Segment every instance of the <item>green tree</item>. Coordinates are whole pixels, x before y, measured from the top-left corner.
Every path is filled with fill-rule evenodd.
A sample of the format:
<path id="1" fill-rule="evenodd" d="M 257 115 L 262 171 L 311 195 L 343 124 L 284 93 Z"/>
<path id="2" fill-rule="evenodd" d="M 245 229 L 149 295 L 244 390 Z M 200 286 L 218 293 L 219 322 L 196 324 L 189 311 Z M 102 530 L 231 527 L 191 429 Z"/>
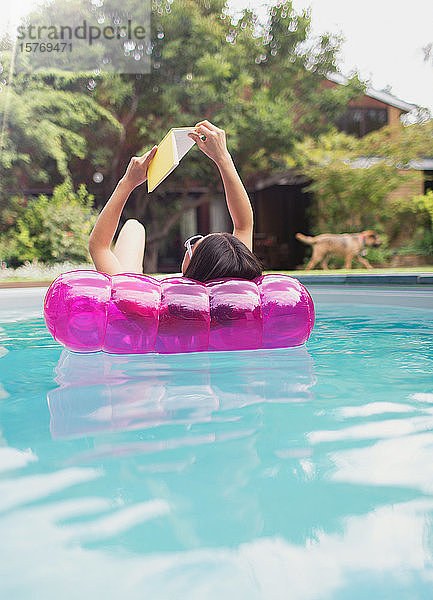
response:
<path id="1" fill-rule="evenodd" d="M 24 89 L 17 83 L 0 96 L 0 111 L 5 111 L 9 105 L 6 134 L 0 154 L 0 173 L 2 189 L 8 188 L 15 192 L 19 191 L 19 187 L 28 186 L 37 183 L 47 183 L 53 180 L 71 179 L 70 166 L 74 158 L 85 159 L 93 150 L 97 152 L 97 148 L 92 148 L 92 140 L 106 136 L 107 128 L 112 135 L 119 132 L 121 127 L 110 112 L 96 102 L 92 98 L 80 93 L 54 89 L 47 85 L 35 85 Z M 99 128 L 100 136 L 95 135 Z M 102 159 L 97 155 L 97 161 Z"/>
<path id="2" fill-rule="evenodd" d="M 362 93 L 363 86 L 355 75 L 347 85 L 326 91 L 321 84 L 327 72 L 335 71 L 340 39 L 328 33 L 313 42 L 310 35 L 310 15 L 305 10 L 297 14 L 290 0 L 270 9 L 267 23 L 259 23 L 253 12 L 246 10 L 237 22 L 232 21 L 222 0 L 176 0 L 172 3 L 155 0 L 152 7 L 152 69 L 149 75 L 100 74 L 90 79 L 80 74 L 20 75 L 8 83 L 18 97 L 33 93 L 36 99 L 43 89 L 51 88 L 50 102 L 59 109 L 48 113 L 49 126 L 37 135 L 45 140 L 35 148 L 34 139 L 29 140 L 31 151 L 25 151 L 19 141 L 31 136 L 33 113 L 28 114 L 11 102 L 3 173 L 10 177 L 8 189 L 18 190 L 24 184 L 20 174 L 24 172 L 28 181 L 59 181 L 69 173 L 75 186 L 82 182 L 97 195 L 98 205 L 104 204 L 132 155 L 141 153 L 160 141 L 170 127 L 193 124 L 205 117 L 226 129 L 229 147 L 241 175 L 248 185 L 285 165 L 284 158 L 307 133 L 314 138 L 330 130 L 332 120 L 346 108 L 348 101 Z M 147 225 L 148 233 L 147 271 L 155 271 L 158 247 L 187 208 L 207 202 L 221 189 L 218 171 L 198 150 L 193 150 L 182 165 L 151 196 L 138 188 L 126 206 L 125 217 L 137 217 Z M 206 194 L 192 199 L 187 191 L 193 186 L 208 189 Z M 91 179 L 95 169 L 103 174 L 104 180 L 97 190 Z M 75 119 L 73 106 L 76 101 L 88 120 Z M 70 106 L 61 94 L 69 94 Z"/>

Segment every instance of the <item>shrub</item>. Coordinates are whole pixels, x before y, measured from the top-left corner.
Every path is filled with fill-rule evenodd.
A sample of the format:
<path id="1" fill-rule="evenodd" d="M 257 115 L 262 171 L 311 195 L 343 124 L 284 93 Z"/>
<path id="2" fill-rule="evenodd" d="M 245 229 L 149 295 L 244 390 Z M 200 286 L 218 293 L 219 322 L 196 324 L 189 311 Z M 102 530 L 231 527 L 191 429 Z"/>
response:
<path id="1" fill-rule="evenodd" d="M 306 138 L 299 142 L 288 165 L 295 166 L 312 181 L 305 191 L 314 192 L 309 214 L 312 234 L 354 232 L 370 229 L 387 234 L 389 245 L 396 248 L 409 244 L 417 249 L 417 253 L 430 255 L 433 224 L 433 191 L 420 196 L 412 197 L 402 190 L 403 197 L 395 197 L 400 186 L 419 185 L 419 174 L 408 168 L 412 160 L 432 155 L 433 147 L 433 121 L 406 127 L 385 127 L 360 139 L 338 132 L 331 132 L 316 139 Z M 378 249 L 367 251 L 367 258 L 373 263 L 385 263 L 391 251 L 384 245 Z"/>
<path id="2" fill-rule="evenodd" d="M 404 230 L 406 235 L 404 243 L 398 250 L 398 255 L 413 254 L 418 254 L 426 256 L 433 256 L 433 191 L 429 190 L 426 194 L 415 196 L 411 198 L 400 198 L 391 204 L 391 208 L 395 214 L 395 218 L 404 226 Z"/>
<path id="3" fill-rule="evenodd" d="M 86 262 L 90 260 L 88 249 L 88 237 L 97 217 L 97 212 L 93 207 L 93 196 L 87 192 L 85 185 L 81 184 L 75 193 L 71 183 L 67 180 L 60 185 L 55 187 L 51 198 L 43 194 L 27 200 L 23 198 L 12 198 L 9 214 L 13 223 L 4 233 L 0 234 L 0 258 L 5 261 L 11 266 L 17 266 L 27 261 L 40 260 L 45 263 L 50 264 L 65 261 L 70 261 L 75 263 Z"/>
<path id="4" fill-rule="evenodd" d="M 429 257 L 433 257 L 433 232 L 424 229 L 420 227 L 416 230 L 411 242 L 399 248 L 398 253 L 400 255 L 421 255 Z"/>

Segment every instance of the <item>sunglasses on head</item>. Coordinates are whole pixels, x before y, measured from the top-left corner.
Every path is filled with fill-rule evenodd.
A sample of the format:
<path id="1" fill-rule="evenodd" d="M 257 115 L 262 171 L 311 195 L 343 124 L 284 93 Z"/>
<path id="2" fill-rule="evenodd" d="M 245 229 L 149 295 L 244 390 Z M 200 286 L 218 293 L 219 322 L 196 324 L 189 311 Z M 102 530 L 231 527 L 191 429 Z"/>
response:
<path id="1" fill-rule="evenodd" d="M 192 258 L 192 248 L 198 241 L 204 237 L 203 235 L 198 234 L 191 237 L 185 241 L 184 245 L 187 250 L 189 257 Z"/>

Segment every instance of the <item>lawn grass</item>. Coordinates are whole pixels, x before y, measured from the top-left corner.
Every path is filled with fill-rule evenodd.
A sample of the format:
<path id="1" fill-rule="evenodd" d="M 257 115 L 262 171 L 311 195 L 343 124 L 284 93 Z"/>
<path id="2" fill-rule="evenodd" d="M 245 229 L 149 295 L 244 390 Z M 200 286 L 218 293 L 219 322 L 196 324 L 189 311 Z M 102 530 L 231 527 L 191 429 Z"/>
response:
<path id="1" fill-rule="evenodd" d="M 425 265 L 417 267 L 407 267 L 393 268 L 389 267 L 368 269 L 363 268 L 355 269 L 334 269 L 324 270 L 320 269 L 316 270 L 293 270 L 287 271 L 283 270 L 275 271 L 265 271 L 265 273 L 279 273 L 293 276 L 308 275 L 335 275 L 358 274 L 393 274 L 397 273 L 404 274 L 433 272 L 433 264 L 431 265 Z"/>
<path id="2" fill-rule="evenodd" d="M 54 280 L 51 278 L 43 278 L 39 279 L 39 278 L 36 280 L 30 277 L 14 276 L 8 276 L 0 279 L 0 284 L 4 282 L 28 282 L 32 281 L 45 282 L 50 282 Z"/>
<path id="3" fill-rule="evenodd" d="M 280 270 L 264 271 L 264 273 L 277 273 L 286 274 L 294 277 L 316 275 L 330 275 L 365 274 L 390 274 L 433 273 L 433 265 L 426 265 L 421 267 L 393 268 L 355 269 L 350 270 L 346 269 L 312 270 L 308 271 L 304 270 Z M 56 277 L 50 276 L 36 276 L 30 272 L 24 276 L 21 274 L 13 274 L 0 277 L 0 287 L 5 287 L 5 284 L 12 283 L 29 283 L 36 282 L 49 285 Z M 163 276 L 163 274 L 159 273 L 151 275 Z"/>

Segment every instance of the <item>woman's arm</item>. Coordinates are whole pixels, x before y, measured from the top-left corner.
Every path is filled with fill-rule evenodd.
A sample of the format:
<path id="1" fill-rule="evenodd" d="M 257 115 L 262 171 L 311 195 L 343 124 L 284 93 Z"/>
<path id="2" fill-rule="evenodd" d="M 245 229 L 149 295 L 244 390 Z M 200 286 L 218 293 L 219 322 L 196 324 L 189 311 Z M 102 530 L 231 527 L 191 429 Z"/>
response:
<path id="1" fill-rule="evenodd" d="M 232 219 L 234 227 L 233 234 L 239 239 L 252 251 L 253 226 L 254 224 L 252 207 L 249 198 L 235 167 L 226 145 L 225 132 L 206 120 L 199 123 L 195 126 L 197 132 L 206 136 L 206 140 L 203 141 L 198 134 L 189 134 L 192 139 L 196 142 L 199 148 L 217 164 L 219 170 L 223 181 L 228 209 Z"/>
<path id="2" fill-rule="evenodd" d="M 115 190 L 99 215 L 96 223 L 90 235 L 89 242 L 89 251 L 95 266 L 96 270 L 111 275 L 121 273 L 122 269 L 118 259 L 111 250 L 111 244 L 119 223 L 120 218 L 125 204 L 132 191 L 139 185 L 146 181 L 147 177 L 147 168 L 156 151 L 157 146 L 154 146 L 151 150 L 140 157 L 133 157 L 130 162 L 124 175 L 116 186 Z"/>

